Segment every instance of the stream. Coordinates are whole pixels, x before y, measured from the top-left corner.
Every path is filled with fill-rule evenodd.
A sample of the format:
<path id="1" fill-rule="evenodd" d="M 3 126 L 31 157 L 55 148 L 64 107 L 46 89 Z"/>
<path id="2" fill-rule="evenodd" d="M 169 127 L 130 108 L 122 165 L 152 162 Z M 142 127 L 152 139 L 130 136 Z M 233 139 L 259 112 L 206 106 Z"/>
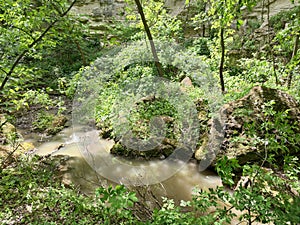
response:
<path id="1" fill-rule="evenodd" d="M 89 144 L 89 152 L 96 151 L 99 156 L 98 165 L 90 165 L 86 160 L 86 156 L 83 157 L 83 153 L 80 147 L 82 142 L 79 133 L 71 127 L 66 128 L 56 135 L 43 142 L 43 137 L 36 134 L 29 134 L 24 136 L 25 140 L 34 144 L 38 150 L 35 153 L 42 156 L 50 154 L 54 156 L 57 155 L 62 155 L 70 157 L 67 161 L 68 165 L 71 169 L 66 174 L 68 181 L 80 186 L 81 190 L 87 194 L 93 192 L 94 188 L 102 184 L 125 184 L 130 186 L 126 180 L 133 180 L 135 186 L 142 186 L 141 182 L 137 184 L 134 180 L 136 176 L 134 169 L 128 169 L 128 164 L 133 164 L 139 166 L 139 161 L 133 162 L 116 157 L 109 153 L 109 150 L 115 142 L 98 138 L 96 130 L 85 132 L 85 135 L 91 136 L 97 140 Z M 156 197 L 164 196 L 172 198 L 176 201 L 185 200 L 190 200 L 193 188 L 196 186 L 201 189 L 213 188 L 221 184 L 221 180 L 217 175 L 210 171 L 199 172 L 197 162 L 191 161 L 180 166 L 180 169 L 170 177 L 156 184 L 147 185 L 159 196 Z M 160 174 L 167 173 L 171 170 L 174 170 L 174 163 L 164 160 L 156 160 L 149 163 L 151 167 L 151 174 Z M 110 168 L 111 164 L 103 161 L 117 161 L 119 162 L 115 168 Z M 106 170 L 103 176 L 101 169 Z"/>
<path id="2" fill-rule="evenodd" d="M 121 184 L 128 178 L 132 179 L 130 172 L 135 174 L 134 170 L 128 171 L 121 167 L 113 169 L 105 173 L 105 176 L 112 176 L 111 180 L 95 171 L 101 169 L 101 165 L 90 165 L 86 159 L 81 148 L 82 140 L 79 132 L 70 127 L 63 130 L 55 136 L 46 139 L 38 134 L 30 133 L 24 136 L 25 141 L 33 143 L 38 150 L 34 153 L 41 156 L 50 155 L 67 157 L 65 161 L 66 165 L 60 170 L 64 172 L 63 179 L 63 183 L 67 185 L 73 184 L 78 187 L 82 193 L 89 195 L 93 195 L 97 187 L 102 186 Z M 195 187 L 206 190 L 212 188 L 222 185 L 221 179 L 213 172 L 207 170 L 199 173 L 198 165 L 196 161 L 191 160 L 190 162 L 186 163 L 173 175 L 167 179 L 155 184 L 134 186 L 126 185 L 129 189 L 136 192 L 140 201 L 144 202 L 144 206 L 151 210 L 162 205 L 162 196 L 173 199 L 177 204 L 182 200 L 188 201 L 192 199 L 192 194 Z M 113 160 L 121 160 L 108 153 L 109 149 L 114 145 L 114 141 L 101 139 L 94 136 L 96 141 L 89 145 L 89 151 L 96 151 L 101 156 L 100 159 Z M 151 161 L 151 172 L 160 174 L 166 171 L 174 169 L 174 163 L 163 160 Z M 91 130 L 83 133 L 83 136 L 89 136 L 98 135 L 97 130 Z M 236 217 L 231 222 L 232 225 L 238 224 L 248 224 L 246 223 L 240 223 Z M 240 211 L 232 210 L 238 215 L 240 215 Z M 161 169 L 161 161 L 164 161 L 164 165 Z M 117 183 L 115 179 L 121 179 Z M 138 165 L 139 161 L 133 163 Z M 128 165 L 128 160 L 124 165 Z M 252 223 L 257 225 L 261 223 Z M 118 176 L 115 175 L 117 171 Z"/>

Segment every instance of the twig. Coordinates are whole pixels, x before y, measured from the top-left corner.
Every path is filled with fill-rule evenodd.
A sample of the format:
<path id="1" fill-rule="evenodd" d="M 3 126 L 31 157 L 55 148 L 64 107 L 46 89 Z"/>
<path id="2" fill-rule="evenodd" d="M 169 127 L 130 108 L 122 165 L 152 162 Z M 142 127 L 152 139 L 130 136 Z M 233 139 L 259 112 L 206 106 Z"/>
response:
<path id="1" fill-rule="evenodd" d="M 260 168 L 263 166 L 267 159 L 268 153 L 267 155 L 267 150 L 266 145 L 268 144 L 265 144 L 264 147 L 265 152 L 265 156 L 262 163 L 261 162 Z M 255 179 L 257 176 L 259 171 L 257 169 L 256 172 L 252 179 L 253 184 L 254 183 Z"/>
<path id="2" fill-rule="evenodd" d="M 249 207 L 248 206 L 247 211 L 248 216 L 249 214 L 248 225 L 251 225 L 258 217 L 259 216 L 255 217 L 255 218 L 252 222 L 251 217 L 251 208 Z M 256 170 L 256 171 L 252 179 L 250 179 L 250 188 L 252 191 L 253 185 L 255 182 L 255 180 L 259 172 L 259 170 Z M 265 156 L 263 161 L 260 166 L 260 168 L 263 166 L 267 159 L 268 154 L 267 153 L 267 147 L 266 149 L 267 144 L 265 144 Z"/>
<path id="3" fill-rule="evenodd" d="M 84 66 L 85 65 L 86 67 L 87 63 L 87 61 L 86 63 L 84 52 L 83 52 L 81 47 L 80 46 L 79 42 L 76 40 L 74 41 L 76 45 L 78 50 L 79 50 L 82 60 Z"/>
<path id="4" fill-rule="evenodd" d="M 7 74 L 9 73 L 0 67 L 0 70 L 4 72 L 6 74 Z"/>
<path id="5" fill-rule="evenodd" d="M 12 156 L 15 152 L 20 146 L 23 147 L 19 142 L 17 145 L 13 150 L 13 151 L 10 152 L 7 157 L 3 160 L 1 164 L 1 169 L 0 167 L 1 170 L 5 168 L 5 166 L 4 166 L 7 160 L 12 157 Z"/>
<path id="6" fill-rule="evenodd" d="M 4 121 L 4 122 L 0 124 L 0 129 L 9 121 L 7 120 Z"/>
<path id="7" fill-rule="evenodd" d="M 251 223 L 255 222 L 258 217 L 257 215 L 251 222 Z"/>
<path id="8" fill-rule="evenodd" d="M 234 208 L 234 206 L 232 206 L 226 210 L 225 213 L 226 214 Z M 214 223 L 216 222 L 221 219 L 220 218 L 219 216 L 218 216 L 212 224 L 216 224 Z"/>
<path id="9" fill-rule="evenodd" d="M 242 223 L 246 221 L 243 220 L 238 223 L 235 225 L 240 225 Z"/>

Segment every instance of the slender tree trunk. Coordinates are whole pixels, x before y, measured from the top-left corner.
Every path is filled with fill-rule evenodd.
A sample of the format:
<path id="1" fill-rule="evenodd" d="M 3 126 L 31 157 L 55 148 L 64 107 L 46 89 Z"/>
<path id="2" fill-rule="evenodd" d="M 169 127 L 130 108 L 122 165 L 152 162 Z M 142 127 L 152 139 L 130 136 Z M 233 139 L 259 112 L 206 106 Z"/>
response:
<path id="1" fill-rule="evenodd" d="M 52 22 L 41 34 L 38 38 L 33 40 L 31 44 L 29 45 L 27 49 L 26 49 L 18 55 L 13 64 L 8 72 L 7 72 L 3 70 L 3 71 L 6 74 L 4 79 L 1 84 L 0 89 L 0 91 L 4 89 L 4 87 L 8 81 L 11 77 L 15 69 L 20 62 L 23 58 L 29 51 L 31 49 L 42 40 L 45 36 L 50 30 L 60 19 L 61 18 L 58 18 Z M 70 5 L 67 10 L 60 15 L 60 17 L 64 17 L 71 9 L 73 7 L 77 0 L 74 0 Z"/>
<path id="2" fill-rule="evenodd" d="M 78 50 L 80 53 L 82 60 L 84 66 L 87 66 L 87 63 L 85 59 L 85 56 L 80 46 L 79 42 L 75 40 L 76 41 L 74 41 L 76 45 Z"/>
<path id="3" fill-rule="evenodd" d="M 220 37 L 221 53 L 221 58 L 219 68 L 219 73 L 221 89 L 224 94 L 225 91 L 225 87 L 223 73 L 224 67 L 225 55 L 225 51 L 224 34 L 224 28 L 221 28 L 220 33 Z"/>
<path id="4" fill-rule="evenodd" d="M 157 55 L 157 53 L 153 40 L 151 33 L 146 20 L 143 10 L 142 6 L 139 0 L 135 0 L 136 5 L 141 18 L 143 23 L 144 28 L 148 38 L 150 45 L 152 54 L 154 59 L 155 65 L 157 69 L 160 76 L 163 76 L 163 72 L 162 67 L 159 61 L 159 59 Z"/>
<path id="5" fill-rule="evenodd" d="M 251 210 L 249 206 L 248 211 L 248 217 L 249 215 L 248 221 L 248 225 L 252 225 L 251 214 Z M 250 204 L 252 203 L 250 202 L 249 202 Z"/>
<path id="6" fill-rule="evenodd" d="M 295 39 L 294 46 L 291 59 L 290 62 L 293 60 L 297 53 L 299 46 L 299 35 L 300 34 L 296 35 Z M 289 73 L 287 85 L 288 89 L 290 89 L 292 81 L 293 75 L 292 71 L 289 71 Z"/>
<path id="7" fill-rule="evenodd" d="M 183 27 L 183 31 L 186 32 L 188 23 L 189 22 L 190 8 L 190 1 L 187 2 L 189 3 L 184 5 L 184 10 L 188 11 L 187 12 L 184 20 Z"/>
<path id="8" fill-rule="evenodd" d="M 267 11 L 267 21 L 268 25 L 267 23 L 268 33 L 268 49 L 269 57 L 271 57 L 272 62 L 273 74 L 275 78 L 276 85 L 280 84 L 279 83 L 279 81 L 276 70 L 275 57 L 273 53 L 272 47 L 271 44 L 272 39 L 271 41 L 270 31 L 271 33 L 270 24 L 270 1 L 268 0 Z"/>
<path id="9" fill-rule="evenodd" d="M 264 15 L 264 14 L 265 0 L 262 0 L 262 4 L 261 17 L 261 23 L 265 22 L 264 21 L 263 17 Z"/>

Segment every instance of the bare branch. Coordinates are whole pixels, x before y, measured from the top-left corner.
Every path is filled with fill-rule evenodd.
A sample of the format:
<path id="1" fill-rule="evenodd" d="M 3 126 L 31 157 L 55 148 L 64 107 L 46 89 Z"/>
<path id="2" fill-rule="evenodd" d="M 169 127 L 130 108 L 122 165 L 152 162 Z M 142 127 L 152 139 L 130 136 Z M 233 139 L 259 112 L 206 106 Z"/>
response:
<path id="1" fill-rule="evenodd" d="M 6 74 L 7 74 L 9 73 L 0 67 L 0 70 L 4 72 Z"/>
<path id="2" fill-rule="evenodd" d="M 16 146 L 8 155 L 1 163 L 1 165 L 0 169 L 4 169 L 6 167 L 5 164 L 13 155 L 18 149 L 21 145 L 22 149 L 23 147 L 19 142 Z"/>

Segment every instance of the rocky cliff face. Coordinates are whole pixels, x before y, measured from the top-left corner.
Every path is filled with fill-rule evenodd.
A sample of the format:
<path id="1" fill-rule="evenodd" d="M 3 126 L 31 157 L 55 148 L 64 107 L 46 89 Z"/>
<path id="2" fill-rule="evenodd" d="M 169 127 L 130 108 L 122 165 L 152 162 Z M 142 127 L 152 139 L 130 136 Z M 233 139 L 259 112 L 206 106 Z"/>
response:
<path id="1" fill-rule="evenodd" d="M 297 5 L 299 5 L 300 4 L 295 1 L 295 3 L 292 3 L 291 0 L 263 0 L 259 2 L 256 7 L 253 8 L 252 12 L 248 12 L 247 14 L 247 18 L 252 18 L 263 19 L 263 21 L 266 21 L 267 19 L 268 9 L 269 11 L 271 16 L 275 15 L 282 11 L 285 11 L 291 9 Z"/>
<path id="2" fill-rule="evenodd" d="M 113 17 L 122 17 L 124 14 L 125 1 L 123 0 L 81 0 L 79 1 L 78 1 L 73 9 L 73 13 L 76 13 L 81 15 L 90 17 L 90 19 L 95 21 L 104 20 L 102 21 L 108 20 Z"/>
<path id="3" fill-rule="evenodd" d="M 81 16 L 82 22 L 88 24 L 92 31 L 96 33 L 102 33 L 107 29 L 107 25 L 113 25 L 113 19 L 120 20 L 125 20 L 125 8 L 128 4 L 123 0 L 79 0 L 75 6 L 72 11 L 73 13 Z M 269 5 L 270 16 L 274 15 L 284 10 L 292 9 L 295 5 L 289 0 L 263 0 L 250 12 L 245 12 L 247 18 L 256 18 L 266 20 Z M 185 5 L 185 0 L 165 0 L 165 5 L 171 15 L 175 16 L 186 13 L 187 9 Z M 192 2 L 197 0 L 191 0 Z"/>
<path id="4" fill-rule="evenodd" d="M 76 3 L 72 10 L 72 13 L 80 16 L 81 22 L 88 25 L 92 33 L 103 34 L 107 30 L 108 26 L 113 26 L 113 19 L 120 20 L 125 19 L 125 8 L 126 4 L 124 0 L 81 0 Z"/>

